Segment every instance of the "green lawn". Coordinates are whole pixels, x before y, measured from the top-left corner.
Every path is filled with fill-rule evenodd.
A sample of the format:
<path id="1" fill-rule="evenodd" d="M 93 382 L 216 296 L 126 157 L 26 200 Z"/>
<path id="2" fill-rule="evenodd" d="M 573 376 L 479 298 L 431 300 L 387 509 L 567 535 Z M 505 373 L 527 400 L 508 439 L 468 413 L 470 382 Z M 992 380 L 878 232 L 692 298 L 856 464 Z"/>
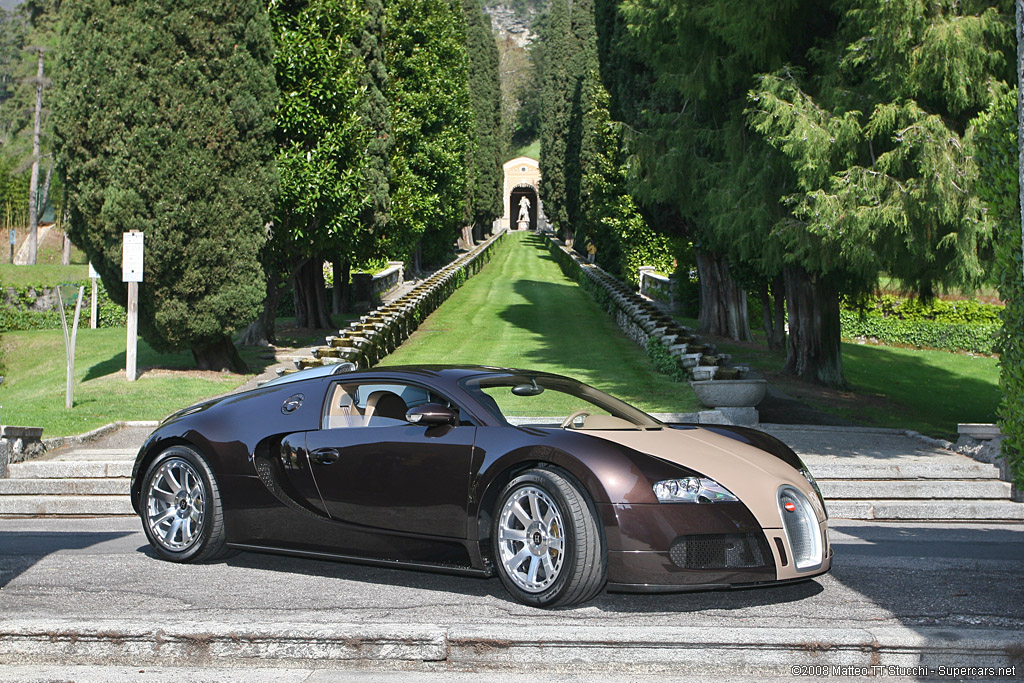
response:
<path id="1" fill-rule="evenodd" d="M 0 389 L 0 420 L 3 424 L 44 427 L 44 438 L 81 433 L 116 420 L 159 420 L 171 412 L 207 397 L 227 392 L 239 386 L 246 378 L 238 375 L 199 372 L 181 373 L 173 370 L 192 368 L 194 364 L 190 353 L 159 355 L 140 339 L 138 349 L 138 365 L 142 375 L 134 382 L 127 382 L 124 375 L 126 337 L 125 328 L 79 329 L 76 352 L 74 406 L 71 410 L 65 409 L 65 354 L 62 330 L 41 330 L 3 333 L 6 378 Z"/>
<path id="2" fill-rule="evenodd" d="M 946 352 L 844 342 L 842 348 L 844 374 L 850 387 L 850 392 L 815 393 L 809 385 L 779 375 L 785 363 L 785 352 L 769 352 L 765 346 L 736 345 L 717 341 L 719 351 L 734 354 L 733 363 L 748 363 L 755 368 L 773 373 L 773 379 L 782 389 L 819 409 L 865 425 L 912 429 L 931 436 L 956 439 L 957 423 L 994 422 L 1001 395 L 998 384 L 998 358 Z"/>
<path id="3" fill-rule="evenodd" d="M 68 266 L 56 265 L 14 265 L 5 263 L 0 265 L 0 283 L 4 286 L 55 285 L 67 282 L 85 282 L 88 278 L 88 265 L 72 265 Z"/>
<path id="4" fill-rule="evenodd" d="M 565 277 L 540 237 L 527 233 L 511 233 L 498 245 L 490 263 L 452 295 L 449 300 L 424 321 L 410 339 L 380 364 L 385 365 L 432 363 L 477 364 L 535 369 L 575 377 L 650 412 L 686 412 L 700 409 L 689 384 L 676 382 L 654 370 L 642 349 L 624 336 L 612 320 L 575 282 Z M 542 410 L 555 410 L 558 415 L 561 407 L 539 403 Z"/>
<path id="5" fill-rule="evenodd" d="M 539 159 L 540 155 L 540 141 L 538 139 L 511 152 L 509 158 L 505 161 L 520 157 L 526 157 L 534 159 Z"/>

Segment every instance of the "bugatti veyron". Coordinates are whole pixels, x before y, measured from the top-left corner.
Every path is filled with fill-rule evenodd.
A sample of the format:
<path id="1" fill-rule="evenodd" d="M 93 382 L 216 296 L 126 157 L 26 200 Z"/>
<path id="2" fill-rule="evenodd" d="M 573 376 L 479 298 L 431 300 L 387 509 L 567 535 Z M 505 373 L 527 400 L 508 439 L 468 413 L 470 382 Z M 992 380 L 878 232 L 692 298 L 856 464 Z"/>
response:
<path id="1" fill-rule="evenodd" d="M 808 579 L 828 571 L 831 559 L 825 505 L 812 476 L 792 450 L 764 432 L 734 426 L 670 425 L 586 384 L 558 375 L 515 369 L 469 366 L 387 367 L 358 371 L 337 364 L 286 375 L 253 390 L 201 403 L 170 415 L 151 435 L 137 454 L 130 494 L 150 543 L 160 557 L 177 562 L 210 561 L 239 550 L 272 552 L 499 578 L 513 597 L 529 605 L 554 607 L 584 602 L 603 590 L 661 592 L 777 584 Z"/>

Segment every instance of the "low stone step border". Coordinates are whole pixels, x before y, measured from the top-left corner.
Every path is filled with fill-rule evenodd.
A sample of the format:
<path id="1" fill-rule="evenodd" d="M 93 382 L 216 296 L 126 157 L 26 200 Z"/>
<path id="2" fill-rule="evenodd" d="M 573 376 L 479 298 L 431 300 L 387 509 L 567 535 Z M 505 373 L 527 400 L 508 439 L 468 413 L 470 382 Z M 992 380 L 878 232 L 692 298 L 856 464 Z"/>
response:
<path id="1" fill-rule="evenodd" d="M 471 625 L 461 626 L 376 624 L 161 622 L 12 620 L 0 624 L 0 664 L 122 664 L 134 666 L 230 666 L 234 667 L 293 666 L 397 665 L 413 670 L 521 671 L 524 667 L 554 673 L 570 665 L 574 672 L 650 673 L 659 671 L 714 676 L 725 674 L 796 675 L 802 667 L 809 677 L 856 675 L 899 676 L 893 669 L 871 671 L 871 667 L 927 667 L 931 674 L 909 671 L 901 675 L 927 679 L 940 676 L 939 667 L 988 667 L 1020 670 L 1021 634 L 995 629 L 911 628 L 900 626 L 871 626 L 855 628 L 669 627 L 605 627 L 569 623 L 554 625 Z M 813 673 L 811 667 L 827 667 L 826 673 Z"/>

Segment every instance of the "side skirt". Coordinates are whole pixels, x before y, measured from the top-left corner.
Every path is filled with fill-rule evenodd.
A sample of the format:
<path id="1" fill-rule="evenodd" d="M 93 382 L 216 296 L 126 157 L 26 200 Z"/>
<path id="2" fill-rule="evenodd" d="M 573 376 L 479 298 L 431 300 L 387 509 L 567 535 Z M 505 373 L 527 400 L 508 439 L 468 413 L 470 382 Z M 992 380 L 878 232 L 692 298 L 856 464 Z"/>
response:
<path id="1" fill-rule="evenodd" d="M 238 550 L 304 557 L 313 559 L 337 561 L 390 568 L 398 568 L 454 575 L 487 578 L 493 577 L 495 573 L 493 569 L 487 570 L 468 567 L 396 560 L 388 560 L 324 552 L 281 548 L 268 546 L 234 543 L 228 542 L 227 546 Z"/>

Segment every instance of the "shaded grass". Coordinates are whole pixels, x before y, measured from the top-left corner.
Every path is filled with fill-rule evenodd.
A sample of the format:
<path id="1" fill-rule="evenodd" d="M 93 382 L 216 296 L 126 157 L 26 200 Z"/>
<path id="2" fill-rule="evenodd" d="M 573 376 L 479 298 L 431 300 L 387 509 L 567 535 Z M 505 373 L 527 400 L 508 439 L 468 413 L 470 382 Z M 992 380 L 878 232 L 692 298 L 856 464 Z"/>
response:
<path id="1" fill-rule="evenodd" d="M 127 382 L 124 375 L 126 336 L 125 328 L 79 329 L 76 352 L 74 407 L 68 411 L 64 406 L 65 375 L 66 371 L 63 335 L 62 330 L 39 330 L 5 333 L 2 340 L 7 374 L 4 384 L 0 386 L 1 419 L 4 424 L 44 427 L 44 438 L 81 433 L 116 420 L 157 420 L 178 409 L 203 399 L 230 391 L 243 383 L 247 377 L 225 373 L 201 372 L 176 372 L 194 368 L 191 353 L 158 354 L 141 339 L 138 346 L 138 365 L 143 374 L 134 382 Z"/>
<path id="2" fill-rule="evenodd" d="M 643 350 L 623 335 L 611 318 L 573 281 L 565 277 L 539 236 L 520 232 L 508 234 L 496 250 L 490 263 L 442 304 L 401 347 L 382 361 L 381 365 L 424 364 L 475 364 L 534 369 L 574 377 L 650 412 L 686 412 L 700 409 L 691 388 L 655 371 Z M 561 402 L 547 405 L 543 401 L 557 399 L 552 391 L 537 397 L 539 408 L 533 414 L 555 409 L 554 414 L 563 414 Z"/>
<path id="3" fill-rule="evenodd" d="M 733 354 L 733 363 L 747 364 L 770 375 L 769 379 L 784 391 L 822 411 L 868 426 L 912 429 L 931 436 L 956 440 L 957 423 L 995 422 L 997 408 L 1000 401 L 998 358 L 940 351 L 842 342 L 843 370 L 849 386 L 848 392 L 823 389 L 781 374 L 785 363 L 785 351 L 771 352 L 763 343 L 764 333 L 754 332 L 761 345 L 742 345 L 716 340 L 719 351 Z M 695 319 L 685 323 L 695 327 Z"/>

